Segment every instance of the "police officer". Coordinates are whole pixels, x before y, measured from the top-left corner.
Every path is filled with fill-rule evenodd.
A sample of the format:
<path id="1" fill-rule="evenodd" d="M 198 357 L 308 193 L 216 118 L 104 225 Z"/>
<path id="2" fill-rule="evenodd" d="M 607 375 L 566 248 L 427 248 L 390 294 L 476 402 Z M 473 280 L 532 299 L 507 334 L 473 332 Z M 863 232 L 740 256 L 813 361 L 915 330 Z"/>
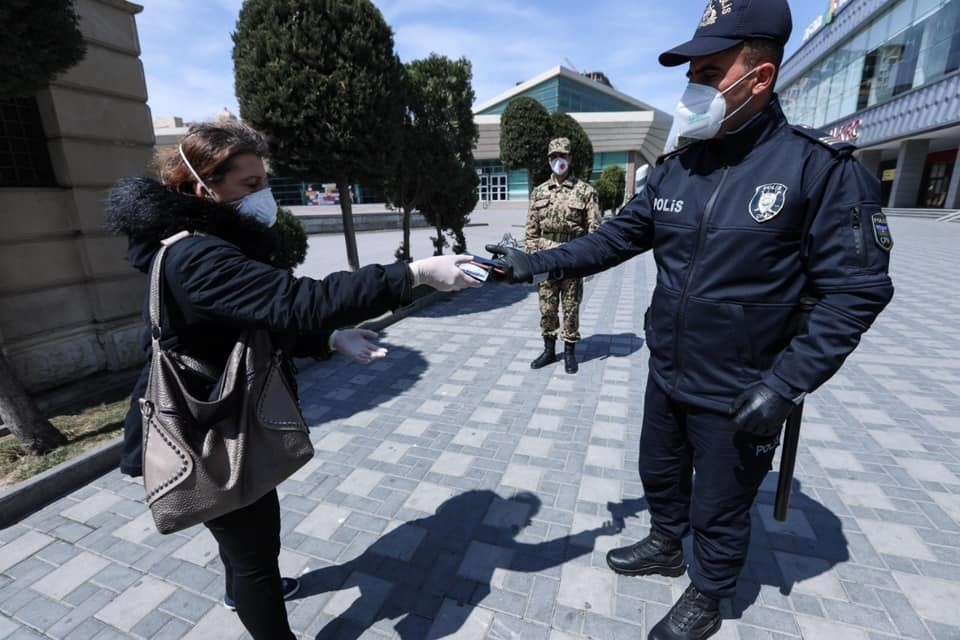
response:
<path id="1" fill-rule="evenodd" d="M 887 271 L 892 239 L 880 206 L 880 184 L 851 154 L 854 148 L 822 133 L 787 124 L 773 88 L 792 25 L 786 0 L 711 0 L 692 39 L 660 55 L 661 65 L 689 64 L 689 84 L 678 106 L 675 123 L 682 146 L 659 160 L 644 190 L 595 233 L 552 250 L 530 255 L 493 245 L 514 281 L 579 277 L 599 272 L 652 248 L 658 267 L 657 284 L 644 322 L 650 361 L 638 464 L 651 516 L 651 534 L 636 544 L 608 552 L 608 565 L 620 574 L 681 576 L 687 564 L 680 540 L 692 530 L 694 559 L 689 570 L 691 585 L 649 635 L 654 640 L 701 639 L 713 635 L 722 623 L 717 601 L 734 594 L 749 542 L 751 505 L 771 464 L 785 418 L 802 396 L 829 380 L 894 294 Z M 804 324 L 797 321 L 802 296 L 817 299 Z"/>
<path id="2" fill-rule="evenodd" d="M 589 184 L 577 178 L 572 171 L 571 145 L 569 139 L 561 137 L 551 140 L 548 146 L 548 160 L 551 170 L 551 177 L 532 191 L 525 231 L 525 248 L 530 253 L 559 246 L 571 240 L 596 230 L 601 225 L 597 191 Z M 573 374 L 578 370 L 574 347 L 579 339 L 579 311 L 583 290 L 581 277 L 542 281 L 539 291 L 539 300 L 544 350 L 531 364 L 531 368 L 538 369 L 557 360 L 555 348 L 559 327 L 559 307 L 562 301 L 563 313 L 563 328 L 561 336 L 564 343 L 564 360 L 566 373 Z"/>

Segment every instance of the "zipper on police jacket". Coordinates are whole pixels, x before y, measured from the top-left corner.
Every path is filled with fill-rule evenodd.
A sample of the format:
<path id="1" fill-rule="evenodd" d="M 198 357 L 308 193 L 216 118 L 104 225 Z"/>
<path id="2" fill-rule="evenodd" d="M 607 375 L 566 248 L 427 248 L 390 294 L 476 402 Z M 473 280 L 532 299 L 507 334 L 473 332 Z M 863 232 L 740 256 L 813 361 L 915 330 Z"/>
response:
<path id="1" fill-rule="evenodd" d="M 718 183 L 708 200 L 699 224 L 696 245 L 688 268 L 680 298 L 677 314 L 677 319 L 674 329 L 675 334 L 674 341 L 674 361 L 676 365 L 676 376 L 673 387 L 674 392 L 677 388 L 682 375 L 681 354 L 680 344 L 685 322 L 686 305 L 689 294 L 688 290 L 691 282 L 707 231 L 707 226 L 717 199 L 727 176 L 728 167 L 724 166 Z"/>
<path id="2" fill-rule="evenodd" d="M 863 239 L 861 225 L 861 211 L 860 207 L 854 207 L 851 209 L 852 219 L 852 229 L 854 237 L 855 249 L 860 266 L 862 267 L 866 266 L 866 258 L 863 243 Z"/>

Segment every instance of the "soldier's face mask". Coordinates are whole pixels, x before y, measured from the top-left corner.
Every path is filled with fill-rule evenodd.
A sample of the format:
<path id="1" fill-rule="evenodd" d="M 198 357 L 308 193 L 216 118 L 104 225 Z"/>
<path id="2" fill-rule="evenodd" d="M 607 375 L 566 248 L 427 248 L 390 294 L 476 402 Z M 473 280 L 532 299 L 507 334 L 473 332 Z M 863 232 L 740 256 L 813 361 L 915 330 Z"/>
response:
<path id="1" fill-rule="evenodd" d="M 565 175 L 569 169 L 570 165 L 566 159 L 562 157 L 554 157 L 549 160 L 550 167 L 554 174 L 561 176 Z"/>
<path id="2" fill-rule="evenodd" d="M 752 100 L 753 94 L 732 112 L 727 115 L 725 95 L 754 73 L 757 69 L 752 69 L 741 77 L 722 92 L 712 87 L 691 82 L 687 86 L 676 108 L 675 119 L 678 137 L 705 140 L 715 137 L 725 121 L 743 109 Z"/>

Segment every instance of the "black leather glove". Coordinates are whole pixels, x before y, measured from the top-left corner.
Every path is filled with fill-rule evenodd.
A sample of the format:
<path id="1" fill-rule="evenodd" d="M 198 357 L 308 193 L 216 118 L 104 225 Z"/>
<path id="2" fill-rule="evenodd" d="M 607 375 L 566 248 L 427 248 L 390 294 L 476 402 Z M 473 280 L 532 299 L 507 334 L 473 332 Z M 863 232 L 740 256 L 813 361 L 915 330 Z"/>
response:
<path id="1" fill-rule="evenodd" d="M 743 392 L 735 399 L 731 408 L 732 420 L 740 430 L 763 436 L 774 436 L 779 432 L 788 416 L 794 407 L 794 403 L 767 386 L 761 383 Z"/>
<path id="2" fill-rule="evenodd" d="M 495 260 L 502 264 L 505 272 L 504 279 L 513 283 L 529 283 L 533 282 L 533 272 L 529 255 L 523 251 L 515 248 L 500 245 L 488 244 L 485 248 L 493 255 Z"/>

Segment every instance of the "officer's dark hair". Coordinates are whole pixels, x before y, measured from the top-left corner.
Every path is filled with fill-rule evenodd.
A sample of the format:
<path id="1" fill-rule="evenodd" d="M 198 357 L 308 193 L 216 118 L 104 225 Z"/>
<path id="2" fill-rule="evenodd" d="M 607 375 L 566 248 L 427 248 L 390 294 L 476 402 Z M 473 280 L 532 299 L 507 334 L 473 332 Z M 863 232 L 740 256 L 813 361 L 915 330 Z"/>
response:
<path id="1" fill-rule="evenodd" d="M 776 72 L 774 78 L 774 85 L 780 70 L 784 54 L 784 46 L 776 41 L 766 38 L 752 38 L 744 41 L 743 46 L 743 50 L 745 61 L 749 67 L 755 67 L 760 64 L 768 62 L 773 63 L 776 67 Z"/>

